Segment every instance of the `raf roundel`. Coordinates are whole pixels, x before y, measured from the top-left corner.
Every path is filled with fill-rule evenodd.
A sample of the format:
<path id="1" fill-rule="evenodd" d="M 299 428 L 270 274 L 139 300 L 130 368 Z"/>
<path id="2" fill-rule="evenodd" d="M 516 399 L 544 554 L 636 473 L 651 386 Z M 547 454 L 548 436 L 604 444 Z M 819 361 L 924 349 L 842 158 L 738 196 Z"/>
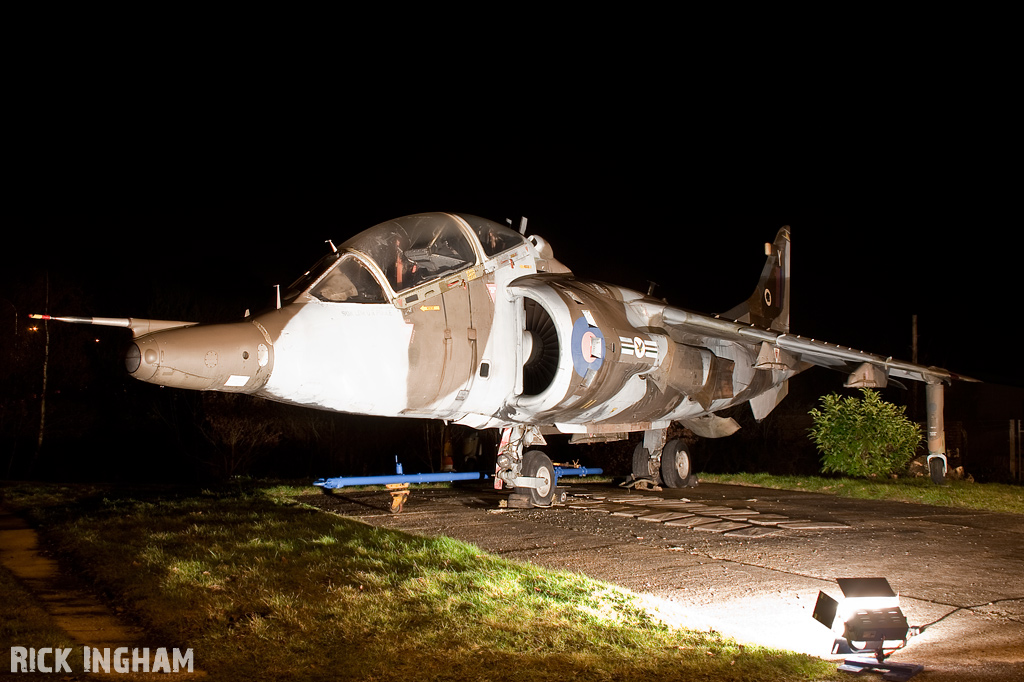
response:
<path id="1" fill-rule="evenodd" d="M 644 357 L 647 351 L 646 347 L 645 342 L 642 338 L 638 337 L 634 337 L 633 341 L 634 343 L 635 353 L 636 357 Z"/>
<path id="2" fill-rule="evenodd" d="M 604 337 L 600 329 L 591 326 L 586 318 L 580 317 L 574 322 L 571 340 L 571 348 L 574 371 L 581 376 L 585 376 L 589 370 L 597 370 L 603 365 L 603 352 L 596 349 L 604 347 Z"/>

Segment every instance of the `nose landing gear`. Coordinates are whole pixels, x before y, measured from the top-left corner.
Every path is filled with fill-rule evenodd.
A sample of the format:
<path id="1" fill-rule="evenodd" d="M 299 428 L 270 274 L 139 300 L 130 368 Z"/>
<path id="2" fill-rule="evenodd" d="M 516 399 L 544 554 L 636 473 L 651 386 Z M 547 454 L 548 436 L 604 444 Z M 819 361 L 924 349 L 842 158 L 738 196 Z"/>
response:
<path id="1" fill-rule="evenodd" d="M 537 428 L 525 425 L 517 425 L 503 430 L 496 463 L 495 488 L 500 489 L 505 485 L 513 489 L 522 488 L 524 493 L 513 493 L 515 505 L 509 506 L 550 506 L 556 494 L 557 480 L 553 464 L 546 454 L 539 450 L 529 450 L 524 453 L 525 448 L 534 444 L 547 444 Z"/>

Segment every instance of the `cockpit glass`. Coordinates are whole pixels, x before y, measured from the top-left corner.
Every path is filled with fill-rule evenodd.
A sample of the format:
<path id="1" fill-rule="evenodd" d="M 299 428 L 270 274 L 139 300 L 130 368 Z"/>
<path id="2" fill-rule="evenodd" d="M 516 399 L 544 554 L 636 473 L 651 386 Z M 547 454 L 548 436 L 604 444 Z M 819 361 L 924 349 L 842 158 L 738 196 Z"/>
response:
<path id="1" fill-rule="evenodd" d="M 450 215 L 435 213 L 408 216 L 382 223 L 362 233 L 343 245 L 366 254 L 379 266 L 396 292 L 408 289 L 440 276 L 474 265 L 476 261 L 474 249 L 458 221 Z"/>
<path id="2" fill-rule="evenodd" d="M 308 271 L 298 278 L 286 289 L 282 295 L 282 300 L 284 304 L 291 302 L 303 292 L 325 272 L 337 262 L 340 256 L 340 253 L 332 253 L 324 256 Z"/>
<path id="3" fill-rule="evenodd" d="M 348 256 L 309 292 L 321 301 L 336 302 L 365 303 L 383 303 L 387 301 L 383 290 L 381 286 L 365 266 L 354 257 Z"/>
<path id="4" fill-rule="evenodd" d="M 519 233 L 507 227 L 493 221 L 476 216 L 465 214 L 459 214 L 466 221 L 478 236 L 486 256 L 490 257 L 521 245 L 525 242 L 525 238 Z"/>

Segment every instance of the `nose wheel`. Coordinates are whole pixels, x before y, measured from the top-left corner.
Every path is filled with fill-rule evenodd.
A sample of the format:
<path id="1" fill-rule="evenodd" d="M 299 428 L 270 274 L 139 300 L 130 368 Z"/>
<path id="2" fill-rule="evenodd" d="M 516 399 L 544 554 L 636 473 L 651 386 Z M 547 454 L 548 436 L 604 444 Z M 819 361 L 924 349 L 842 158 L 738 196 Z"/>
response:
<path id="1" fill-rule="evenodd" d="M 533 506 L 542 507 L 550 506 L 555 496 L 556 488 L 556 479 L 553 465 L 549 457 L 540 450 L 531 450 L 523 454 L 522 476 L 533 479 L 539 479 L 536 487 L 526 488 L 527 497 Z"/>
<path id="2" fill-rule="evenodd" d="M 536 427 L 524 425 L 517 425 L 504 430 L 496 461 L 495 488 L 500 490 L 504 484 L 517 491 L 510 496 L 510 503 L 515 500 L 516 506 L 528 506 L 545 507 L 550 506 L 556 495 L 557 479 L 554 467 L 549 457 L 540 450 L 525 450 L 530 446 L 547 444 Z"/>

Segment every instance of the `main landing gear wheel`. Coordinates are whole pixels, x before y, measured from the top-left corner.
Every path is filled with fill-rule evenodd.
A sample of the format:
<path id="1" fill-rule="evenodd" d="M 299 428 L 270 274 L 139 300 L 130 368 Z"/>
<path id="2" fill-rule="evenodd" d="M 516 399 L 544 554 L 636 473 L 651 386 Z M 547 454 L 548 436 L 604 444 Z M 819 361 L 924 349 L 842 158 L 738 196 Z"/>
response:
<path id="1" fill-rule="evenodd" d="M 534 477 L 544 479 L 545 483 L 538 488 L 522 488 L 531 504 L 538 507 L 547 507 L 551 505 L 556 491 L 556 479 L 552 462 L 546 454 L 539 450 L 530 450 L 523 454 L 522 475 L 526 477 Z"/>
<path id="2" fill-rule="evenodd" d="M 642 443 L 639 443 L 634 451 L 632 463 L 632 471 L 634 479 L 648 479 L 652 481 L 654 485 L 660 484 L 660 477 L 657 465 L 650 457 L 649 453 Z"/>
<path id="3" fill-rule="evenodd" d="M 665 485 L 671 488 L 693 487 L 696 483 L 692 481 L 690 457 L 682 440 L 675 439 L 668 442 L 664 447 L 661 458 L 661 475 Z"/>

